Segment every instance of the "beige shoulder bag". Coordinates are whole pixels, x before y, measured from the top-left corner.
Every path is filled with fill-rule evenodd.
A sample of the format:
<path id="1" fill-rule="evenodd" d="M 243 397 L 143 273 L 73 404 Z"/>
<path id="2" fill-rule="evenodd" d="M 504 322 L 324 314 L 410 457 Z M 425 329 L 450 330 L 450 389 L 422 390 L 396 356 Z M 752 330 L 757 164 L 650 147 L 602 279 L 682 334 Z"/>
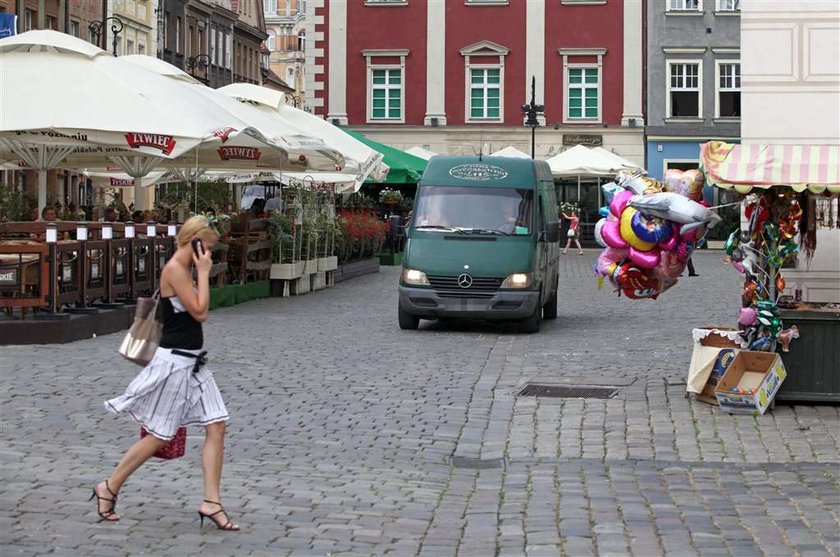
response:
<path id="1" fill-rule="evenodd" d="M 152 359 L 161 339 L 162 331 L 162 323 L 157 319 L 160 292 L 156 291 L 152 297 L 138 297 L 134 321 L 118 350 L 119 353 L 129 360 L 141 366 L 147 365 Z"/>

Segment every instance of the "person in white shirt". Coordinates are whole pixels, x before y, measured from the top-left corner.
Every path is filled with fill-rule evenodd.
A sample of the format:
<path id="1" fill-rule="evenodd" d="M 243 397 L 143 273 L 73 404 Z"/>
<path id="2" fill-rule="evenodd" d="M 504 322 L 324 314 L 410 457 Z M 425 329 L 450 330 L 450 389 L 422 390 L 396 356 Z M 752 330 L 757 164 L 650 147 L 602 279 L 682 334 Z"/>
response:
<path id="1" fill-rule="evenodd" d="M 269 214 L 273 212 L 282 212 L 283 208 L 282 193 L 280 186 L 275 191 L 274 197 L 267 201 L 264 207 L 264 211 Z"/>

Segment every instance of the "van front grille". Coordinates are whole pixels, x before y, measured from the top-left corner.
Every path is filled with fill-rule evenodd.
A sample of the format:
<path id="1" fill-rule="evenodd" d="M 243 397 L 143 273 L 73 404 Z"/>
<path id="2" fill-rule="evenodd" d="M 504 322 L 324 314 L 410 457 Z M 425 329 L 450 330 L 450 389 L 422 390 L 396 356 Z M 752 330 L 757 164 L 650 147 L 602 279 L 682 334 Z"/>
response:
<path id="1" fill-rule="evenodd" d="M 489 298 L 498 290 L 502 283 L 502 279 L 494 278 L 472 277 L 472 284 L 467 288 L 462 288 L 458 283 L 458 277 L 450 276 L 427 276 L 427 278 L 434 289 L 442 297 Z"/>

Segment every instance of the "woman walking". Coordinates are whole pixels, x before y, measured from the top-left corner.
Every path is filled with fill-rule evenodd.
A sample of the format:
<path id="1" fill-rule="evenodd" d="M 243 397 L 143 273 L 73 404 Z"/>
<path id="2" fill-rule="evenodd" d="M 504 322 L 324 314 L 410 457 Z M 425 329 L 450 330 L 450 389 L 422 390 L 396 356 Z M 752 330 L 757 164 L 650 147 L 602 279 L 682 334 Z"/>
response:
<path id="1" fill-rule="evenodd" d="M 205 359 L 202 324 L 209 315 L 209 273 L 212 266 L 211 251 L 219 236 L 205 216 L 195 216 L 186 221 L 177 237 L 177 249 L 161 273 L 160 288 L 163 323 L 162 338 L 153 359 L 130 384 L 124 394 L 105 403 L 107 410 L 116 413 L 127 413 L 142 425 L 149 434 L 133 444 L 107 479 L 95 485 L 91 499 L 96 498 L 98 516 L 105 521 L 119 521 L 116 511 L 117 496 L 128 477 L 174 437 L 179 427 L 199 424 L 205 427 L 206 435 L 202 453 L 202 465 L 204 481 L 204 500 L 198 509 L 202 525 L 205 518 L 211 519 L 220 530 L 239 530 L 238 526 L 232 523 L 221 505 L 220 486 L 223 458 L 223 446 L 228 413 L 212 373 L 203 367 Z M 191 266 L 196 266 L 197 284 L 193 284 Z"/>
<path id="2" fill-rule="evenodd" d="M 570 222 L 569 228 L 567 234 L 567 242 L 562 254 L 567 254 L 572 241 L 574 241 L 579 251 L 578 255 L 583 255 L 582 248 L 578 238 L 578 234 L 579 218 L 576 212 L 573 209 L 568 216 L 565 212 L 561 215 Z"/>

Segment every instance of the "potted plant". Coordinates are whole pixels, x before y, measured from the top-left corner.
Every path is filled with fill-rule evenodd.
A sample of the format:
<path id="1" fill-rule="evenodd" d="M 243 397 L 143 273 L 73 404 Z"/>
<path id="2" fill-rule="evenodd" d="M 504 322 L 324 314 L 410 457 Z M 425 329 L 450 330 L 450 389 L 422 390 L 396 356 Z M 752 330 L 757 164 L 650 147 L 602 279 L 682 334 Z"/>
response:
<path id="1" fill-rule="evenodd" d="M 384 188 L 379 194 L 379 200 L 382 205 L 392 208 L 399 206 L 403 203 L 405 198 L 401 192 L 388 188 Z"/>

